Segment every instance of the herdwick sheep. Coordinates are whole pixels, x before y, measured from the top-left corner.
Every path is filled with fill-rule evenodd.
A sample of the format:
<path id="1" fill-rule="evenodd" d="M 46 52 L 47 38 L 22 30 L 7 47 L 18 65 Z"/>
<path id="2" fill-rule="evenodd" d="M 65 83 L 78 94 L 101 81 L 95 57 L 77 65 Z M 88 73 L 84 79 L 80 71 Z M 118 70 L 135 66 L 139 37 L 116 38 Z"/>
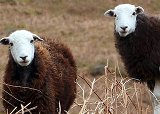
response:
<path id="1" fill-rule="evenodd" d="M 143 8 L 139 6 L 137 7 L 133 5 L 129 4 L 121 4 L 112 9 L 109 10 L 104 13 L 105 16 L 110 16 L 115 17 L 115 46 L 120 54 L 123 61 L 126 69 L 128 73 L 131 77 L 139 80 L 142 82 L 146 82 L 149 88 L 153 93 L 156 97 L 158 100 L 154 98 L 153 105 L 154 103 L 154 114 L 160 114 L 160 104 L 158 101 L 159 99 L 160 101 L 160 68 L 159 70 L 160 62 L 160 19 L 154 16 L 150 16 L 146 14 L 144 14 L 144 10 Z"/>
<path id="2" fill-rule="evenodd" d="M 11 34 L 7 37 L 1 39 L 0 44 L 9 45 L 9 59 L 6 68 L 4 76 L 4 83 L 3 88 L 4 90 L 2 94 L 4 99 L 3 103 L 5 110 L 11 112 L 17 106 L 17 110 L 21 109 L 21 104 L 25 105 L 31 102 L 30 108 L 37 106 L 36 110 L 30 111 L 34 114 L 58 114 L 59 108 L 61 105 L 61 114 L 65 114 L 67 110 L 68 111 L 74 100 L 76 95 L 76 82 L 75 84 L 77 74 L 77 70 L 74 59 L 69 49 L 64 45 L 59 42 L 55 42 L 55 40 L 43 39 L 38 36 L 37 35 L 25 30 L 17 30 Z M 42 41 L 44 42 L 37 42 Z"/>

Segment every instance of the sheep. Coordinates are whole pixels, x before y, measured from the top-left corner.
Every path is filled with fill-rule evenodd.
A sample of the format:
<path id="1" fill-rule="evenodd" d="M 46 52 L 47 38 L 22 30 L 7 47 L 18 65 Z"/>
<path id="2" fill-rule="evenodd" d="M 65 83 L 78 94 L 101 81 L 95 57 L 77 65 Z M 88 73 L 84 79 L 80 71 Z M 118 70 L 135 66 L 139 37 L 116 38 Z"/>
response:
<path id="1" fill-rule="evenodd" d="M 17 30 L 9 35 L 8 37 L 5 37 L 0 40 L 0 44 L 5 45 L 9 45 L 9 59 L 5 69 L 3 90 L 2 96 L 4 99 L 3 103 L 6 113 L 8 109 L 9 114 L 17 106 L 17 110 L 21 109 L 21 104 L 24 106 L 31 102 L 30 108 L 37 106 L 37 108 L 31 112 L 33 114 L 39 114 L 37 113 L 46 114 L 58 114 L 59 111 L 62 114 L 66 114 L 70 107 L 74 101 L 76 94 L 76 83 L 75 83 L 77 75 L 77 70 L 75 61 L 72 55 L 70 50 L 63 44 L 57 41 L 45 38 L 42 38 L 35 34 L 29 31 L 25 30 Z"/>
<path id="2" fill-rule="evenodd" d="M 113 9 L 107 10 L 103 15 L 108 16 L 115 17 L 115 28 L 114 32 L 115 38 L 115 46 L 121 56 L 123 63 L 124 61 L 125 68 L 131 78 L 138 80 L 143 83 L 147 83 L 148 86 L 150 90 L 151 90 L 158 100 L 160 100 L 160 47 L 160 21 L 158 17 L 149 15 L 144 13 L 144 9 L 142 7 L 129 4 L 120 4 Z M 160 114 L 160 106 L 159 101 L 158 103 L 156 99 L 153 100 L 154 108 L 154 114 Z"/>

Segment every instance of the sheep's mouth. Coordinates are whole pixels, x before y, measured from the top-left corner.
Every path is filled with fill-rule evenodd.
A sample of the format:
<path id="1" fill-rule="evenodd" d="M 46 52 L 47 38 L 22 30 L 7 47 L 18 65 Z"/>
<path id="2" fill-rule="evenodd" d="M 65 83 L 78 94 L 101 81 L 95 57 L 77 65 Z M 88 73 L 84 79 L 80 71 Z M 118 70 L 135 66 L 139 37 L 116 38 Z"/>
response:
<path id="1" fill-rule="evenodd" d="M 30 61 L 22 61 L 19 63 L 25 64 L 29 62 Z"/>
<path id="2" fill-rule="evenodd" d="M 27 60 L 23 61 L 21 61 L 18 63 L 23 64 L 24 64 L 24 65 L 29 63 L 29 61 Z"/>
<path id="3" fill-rule="evenodd" d="M 18 63 L 20 66 L 27 66 L 31 63 L 28 61 L 22 61 Z"/>
<path id="4" fill-rule="evenodd" d="M 119 34 L 121 37 L 126 37 L 128 33 L 127 31 L 120 31 Z"/>
<path id="5" fill-rule="evenodd" d="M 126 34 L 128 32 L 126 31 L 120 31 L 121 34 Z"/>

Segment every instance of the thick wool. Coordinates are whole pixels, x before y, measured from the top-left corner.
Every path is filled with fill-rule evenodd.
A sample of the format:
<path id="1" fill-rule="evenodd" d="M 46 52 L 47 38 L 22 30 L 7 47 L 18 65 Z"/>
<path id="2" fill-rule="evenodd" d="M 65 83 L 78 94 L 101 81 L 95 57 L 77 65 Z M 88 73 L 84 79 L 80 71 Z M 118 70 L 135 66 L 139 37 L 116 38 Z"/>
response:
<path id="1" fill-rule="evenodd" d="M 118 33 L 115 30 L 115 37 L 116 35 L 115 43 L 116 41 L 115 45 L 121 56 L 121 57 L 125 64 L 125 67 L 127 71 L 132 78 L 138 79 L 142 82 L 147 82 L 151 90 L 154 86 L 154 80 L 158 78 L 160 78 L 160 73 L 159 69 L 160 63 L 160 22 L 159 18 L 143 14 L 139 14 L 137 17 L 137 23 L 135 32 L 132 33 L 125 37 L 120 37 Z"/>
<path id="2" fill-rule="evenodd" d="M 17 106 L 17 110 L 21 109 L 20 105 L 22 104 L 25 105 L 31 102 L 30 108 L 37 106 L 36 110 L 30 111 L 34 114 L 38 114 L 39 112 L 42 114 L 55 114 L 59 113 L 57 112 L 59 108 L 59 102 L 61 106 L 61 114 L 65 113 L 65 110 L 68 111 L 74 100 L 76 95 L 76 75 L 77 71 L 74 59 L 69 49 L 65 46 L 59 42 L 56 42 L 52 40 L 49 40 L 45 39 L 45 41 L 41 43 L 39 42 L 35 44 L 35 56 L 31 64 L 30 65 L 26 67 L 22 67 L 16 64 L 10 54 L 4 77 L 4 83 L 9 84 L 9 85 L 3 85 L 3 89 L 6 90 L 2 92 L 3 98 L 7 101 L 3 101 L 4 108 L 10 112 Z M 26 88 L 14 87 L 13 86 L 17 86 L 28 87 L 36 89 L 38 90 L 35 90 Z M 15 97 L 11 96 L 7 93 L 9 93 Z M 20 100 L 18 100 L 14 99 L 16 98 Z M 10 85 L 14 85 L 12 86 L 8 86 Z"/>

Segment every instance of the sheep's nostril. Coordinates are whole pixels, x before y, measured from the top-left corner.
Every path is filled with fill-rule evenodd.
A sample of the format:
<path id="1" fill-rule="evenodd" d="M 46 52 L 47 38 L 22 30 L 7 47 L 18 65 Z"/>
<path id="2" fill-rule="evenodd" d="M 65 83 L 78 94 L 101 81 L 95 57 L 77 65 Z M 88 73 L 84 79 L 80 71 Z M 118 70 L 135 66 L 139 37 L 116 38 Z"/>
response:
<path id="1" fill-rule="evenodd" d="M 25 57 L 20 57 L 21 59 L 25 61 L 28 56 L 23 56 Z"/>
<path id="2" fill-rule="evenodd" d="M 120 27 L 121 29 L 125 31 L 128 27 L 129 26 L 123 26 L 125 27 Z"/>

